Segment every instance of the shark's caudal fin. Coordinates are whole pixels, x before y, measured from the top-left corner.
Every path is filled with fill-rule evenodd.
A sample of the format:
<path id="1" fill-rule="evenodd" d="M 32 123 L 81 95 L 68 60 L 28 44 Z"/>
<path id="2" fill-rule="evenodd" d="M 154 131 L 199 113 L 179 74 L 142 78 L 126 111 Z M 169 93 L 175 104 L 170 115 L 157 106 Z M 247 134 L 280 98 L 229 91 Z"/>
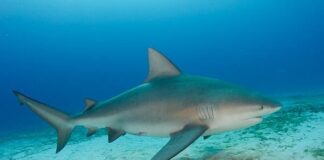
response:
<path id="1" fill-rule="evenodd" d="M 14 93 L 17 97 L 20 103 L 25 105 L 27 106 L 35 113 L 50 124 L 51 125 L 57 130 L 58 139 L 57 140 L 57 146 L 56 153 L 57 153 L 63 149 L 67 142 L 71 134 L 71 132 L 74 127 L 74 125 L 72 124 L 68 115 L 62 112 L 52 108 L 45 104 L 33 99 L 26 96 L 16 91 L 13 91 Z"/>

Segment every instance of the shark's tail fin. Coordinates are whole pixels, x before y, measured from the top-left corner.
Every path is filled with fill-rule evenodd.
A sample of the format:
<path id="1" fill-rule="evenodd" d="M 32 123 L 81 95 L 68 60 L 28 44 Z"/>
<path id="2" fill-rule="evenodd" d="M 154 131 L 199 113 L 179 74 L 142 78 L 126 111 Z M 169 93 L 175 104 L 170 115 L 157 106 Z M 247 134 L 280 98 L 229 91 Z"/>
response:
<path id="1" fill-rule="evenodd" d="M 66 114 L 62 112 L 52 108 L 45 104 L 33 99 L 26 96 L 16 91 L 13 91 L 14 93 L 17 97 L 20 103 L 25 105 L 27 106 L 35 113 L 50 124 L 51 125 L 57 130 L 58 139 L 57 140 L 57 146 L 56 153 L 57 153 L 63 149 L 70 137 L 72 129 L 73 129 L 75 124 L 71 123 L 71 118 Z"/>

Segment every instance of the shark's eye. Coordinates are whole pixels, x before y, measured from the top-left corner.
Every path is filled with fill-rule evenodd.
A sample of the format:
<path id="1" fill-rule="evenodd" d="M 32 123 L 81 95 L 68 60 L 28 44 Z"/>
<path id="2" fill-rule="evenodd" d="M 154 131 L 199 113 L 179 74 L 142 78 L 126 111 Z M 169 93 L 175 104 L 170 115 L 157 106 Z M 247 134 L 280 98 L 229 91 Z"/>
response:
<path id="1" fill-rule="evenodd" d="M 262 104 L 260 110 L 263 110 L 264 108 L 264 106 Z"/>

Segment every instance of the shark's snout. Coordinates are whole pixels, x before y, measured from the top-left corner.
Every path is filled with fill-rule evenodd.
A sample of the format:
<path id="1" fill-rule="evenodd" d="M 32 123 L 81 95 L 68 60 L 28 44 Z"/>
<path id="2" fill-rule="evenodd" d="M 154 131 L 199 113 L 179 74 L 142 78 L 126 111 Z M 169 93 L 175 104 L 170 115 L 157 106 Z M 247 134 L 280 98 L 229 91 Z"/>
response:
<path id="1" fill-rule="evenodd" d="M 279 106 L 272 106 L 272 107 L 271 110 L 272 108 L 272 113 L 279 111 L 281 109 L 281 105 L 277 105 Z"/>
<path id="2" fill-rule="evenodd" d="M 281 104 L 277 103 L 279 104 L 273 105 L 265 106 L 263 110 L 263 115 L 266 115 L 271 114 L 280 110 L 281 108 Z"/>
<path id="3" fill-rule="evenodd" d="M 273 113 L 279 111 L 281 109 L 282 105 L 280 102 L 276 101 L 271 105 L 272 114 Z"/>

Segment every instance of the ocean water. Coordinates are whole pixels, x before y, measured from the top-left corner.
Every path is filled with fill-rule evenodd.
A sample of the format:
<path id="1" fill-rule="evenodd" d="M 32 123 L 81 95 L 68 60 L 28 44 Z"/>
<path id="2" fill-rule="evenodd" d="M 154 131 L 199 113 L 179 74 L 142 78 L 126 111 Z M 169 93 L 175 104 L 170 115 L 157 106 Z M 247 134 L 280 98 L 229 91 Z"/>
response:
<path id="1" fill-rule="evenodd" d="M 250 88 L 282 102 L 283 106 L 281 110 L 265 118 L 262 123 L 250 128 L 219 134 L 205 140 L 199 139 L 174 159 L 253 159 L 287 159 L 324 160 L 324 32 L 324 1 L 318 0 L 276 0 L 270 1 L 248 0 L 162 0 L 153 1 L 145 0 L 134 1 L 128 0 L 81 0 L 77 1 L 67 0 L 31 0 L 27 1 L 15 0 L 0 0 L 0 98 L 1 102 L 0 123 L 0 160 L 14 159 L 99 159 L 149 159 L 167 142 L 168 138 L 161 138 L 127 135 L 110 144 L 107 143 L 106 131 L 102 131 L 91 138 L 85 138 L 86 130 L 82 127 L 74 131 L 71 139 L 61 153 L 55 154 L 56 142 L 56 132 L 27 108 L 19 105 L 11 90 L 17 90 L 68 113 L 75 114 L 84 110 L 84 97 L 90 97 L 97 100 L 106 100 L 124 91 L 142 83 L 146 77 L 148 68 L 147 57 L 147 48 L 152 47 L 162 52 L 174 62 L 184 73 L 212 77 Z"/>

